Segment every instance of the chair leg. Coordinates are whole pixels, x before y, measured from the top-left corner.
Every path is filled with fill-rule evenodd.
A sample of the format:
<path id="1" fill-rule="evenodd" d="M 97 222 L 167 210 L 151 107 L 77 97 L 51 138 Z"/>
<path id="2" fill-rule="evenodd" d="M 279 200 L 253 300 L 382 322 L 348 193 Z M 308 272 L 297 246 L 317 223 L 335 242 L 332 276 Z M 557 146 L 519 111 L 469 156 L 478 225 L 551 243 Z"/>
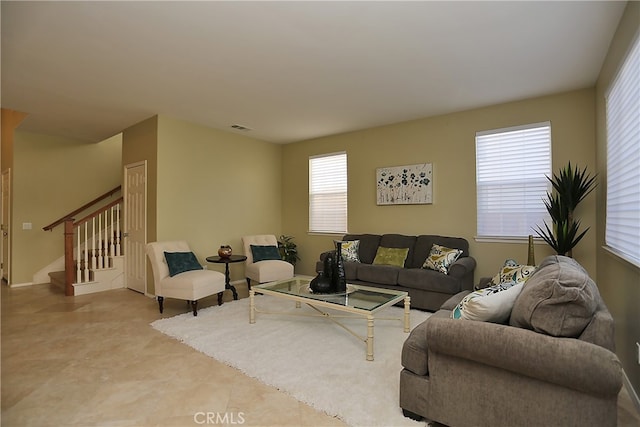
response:
<path id="1" fill-rule="evenodd" d="M 219 306 L 223 304 L 223 302 L 222 301 L 224 292 L 219 292 L 218 295 L 218 304 Z"/>
<path id="2" fill-rule="evenodd" d="M 246 279 L 248 286 L 248 290 L 251 290 L 251 283 L 250 278 L 247 277 Z"/>
<path id="3" fill-rule="evenodd" d="M 163 312 L 163 303 L 164 297 L 160 296 L 158 296 L 157 299 L 159 306 L 159 310 L 162 315 Z"/>
<path id="4" fill-rule="evenodd" d="M 190 302 L 193 309 L 193 315 L 196 316 L 197 316 L 197 301 L 195 300 Z"/>

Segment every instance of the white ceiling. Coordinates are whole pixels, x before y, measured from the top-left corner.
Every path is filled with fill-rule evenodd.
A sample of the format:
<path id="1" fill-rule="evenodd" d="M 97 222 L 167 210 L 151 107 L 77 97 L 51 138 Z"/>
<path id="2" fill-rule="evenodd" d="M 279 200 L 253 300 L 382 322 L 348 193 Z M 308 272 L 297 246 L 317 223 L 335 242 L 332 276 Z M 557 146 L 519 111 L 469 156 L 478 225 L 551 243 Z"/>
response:
<path id="1" fill-rule="evenodd" d="M 1 101 L 2 107 L 29 113 L 19 129 L 92 141 L 101 141 L 152 115 L 162 114 L 233 132 L 230 126 L 237 123 L 252 129 L 243 134 L 280 144 L 590 86 L 594 84 L 626 2 L 605 1 L 533 2 L 433 2 L 429 1 L 231 2 L 10 2 L 1 2 Z"/>

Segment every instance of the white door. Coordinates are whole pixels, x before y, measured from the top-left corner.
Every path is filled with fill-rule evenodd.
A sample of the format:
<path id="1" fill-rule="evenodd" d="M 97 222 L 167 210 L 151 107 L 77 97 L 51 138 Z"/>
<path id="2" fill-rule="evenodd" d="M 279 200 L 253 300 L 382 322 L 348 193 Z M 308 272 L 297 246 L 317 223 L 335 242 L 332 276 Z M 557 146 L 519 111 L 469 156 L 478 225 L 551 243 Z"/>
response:
<path id="1" fill-rule="evenodd" d="M 1 275 L 8 285 L 10 282 L 10 253 L 9 249 L 10 213 L 10 169 L 8 169 L 2 173 L 1 184 L 1 201 L 2 205 L 1 210 L 0 229 L 2 242 L 0 247 L 1 255 Z"/>
<path id="2" fill-rule="evenodd" d="M 145 252 L 146 238 L 146 223 L 147 201 L 146 182 L 147 172 L 146 161 L 125 165 L 124 180 L 124 236 L 125 273 L 126 287 L 142 293 L 146 293 L 146 256 Z"/>

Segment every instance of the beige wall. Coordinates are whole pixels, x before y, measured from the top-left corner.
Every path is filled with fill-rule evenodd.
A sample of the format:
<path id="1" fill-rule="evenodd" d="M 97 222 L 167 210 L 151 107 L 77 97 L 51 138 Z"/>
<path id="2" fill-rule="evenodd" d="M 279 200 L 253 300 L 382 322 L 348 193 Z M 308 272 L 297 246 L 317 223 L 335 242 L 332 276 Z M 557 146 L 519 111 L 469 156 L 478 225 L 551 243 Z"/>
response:
<path id="1" fill-rule="evenodd" d="M 295 236 L 300 246 L 300 273 L 313 274 L 315 262 L 319 253 L 330 248 L 333 236 L 307 234 L 308 214 L 308 156 L 341 151 L 347 151 L 349 184 L 348 227 L 350 233 L 367 233 L 436 234 L 465 237 L 470 243 L 470 252 L 478 261 L 476 278 L 494 275 L 507 257 L 526 262 L 527 243 L 480 243 L 473 240 L 476 233 L 475 153 L 475 135 L 476 131 L 547 121 L 552 121 L 552 154 L 554 171 L 571 161 L 595 171 L 594 138 L 594 89 L 585 89 L 571 92 L 375 128 L 286 145 L 283 158 L 283 227 L 285 233 Z M 433 205 L 376 206 L 375 174 L 378 167 L 408 165 L 418 163 L 433 163 Z M 574 255 L 594 276 L 596 271 L 595 252 L 595 196 L 591 195 L 576 211 L 584 226 L 592 229 L 574 251 Z M 536 246 L 537 261 L 552 252 L 545 244 Z"/>
<path id="2" fill-rule="evenodd" d="M 207 256 L 216 255 L 220 245 L 229 244 L 237 254 L 242 253 L 241 235 L 269 233 L 279 235 L 281 228 L 281 160 L 282 146 L 261 141 L 242 135 L 213 129 L 165 116 L 156 116 L 124 131 L 123 150 L 124 164 L 146 159 L 148 163 L 148 241 L 186 239 L 203 264 Z M 231 280 L 244 279 L 243 265 L 231 265 Z M 154 293 L 152 272 L 148 268 L 147 281 L 149 292 Z M 211 263 L 208 268 L 223 271 L 223 266 Z"/>
<path id="3" fill-rule="evenodd" d="M 63 255 L 64 245 L 62 225 L 49 232 L 44 232 L 42 228 L 117 186 L 121 184 L 121 136 L 116 136 L 99 143 L 90 144 L 75 140 L 17 131 L 15 135 L 14 152 L 12 222 L 12 284 L 28 283 L 32 281 L 35 273 Z M 32 223 L 32 230 L 22 230 L 22 224 L 28 222 Z"/>
<path id="4" fill-rule="evenodd" d="M 27 115 L 27 114 L 3 108 L 1 110 L 1 117 L 0 124 L 1 132 L 0 155 L 0 170 L 4 171 L 9 168 L 12 168 L 13 156 L 14 134 L 15 129 Z"/>
<path id="5" fill-rule="evenodd" d="M 636 392 L 640 392 L 640 365 L 638 365 L 638 351 L 635 343 L 640 341 L 640 269 L 610 253 L 603 248 L 605 241 L 606 207 L 606 149 L 607 145 L 605 111 L 605 95 L 634 38 L 639 36 L 640 20 L 640 2 L 629 2 L 610 48 L 599 77 L 596 88 L 597 140 L 596 138 L 597 167 L 601 184 L 597 192 L 597 217 L 598 221 L 597 236 L 597 281 L 601 291 L 616 322 L 616 339 L 617 353 L 621 360 L 626 373 Z"/>

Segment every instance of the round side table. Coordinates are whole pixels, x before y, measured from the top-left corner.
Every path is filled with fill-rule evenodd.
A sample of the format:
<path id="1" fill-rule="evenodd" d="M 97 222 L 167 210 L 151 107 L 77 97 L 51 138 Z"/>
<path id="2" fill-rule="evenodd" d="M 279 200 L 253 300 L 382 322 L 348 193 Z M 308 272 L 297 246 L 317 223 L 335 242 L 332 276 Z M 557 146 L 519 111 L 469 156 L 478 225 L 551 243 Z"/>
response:
<path id="1" fill-rule="evenodd" d="M 212 263 L 225 263 L 225 288 L 231 290 L 233 295 L 233 299 L 237 301 L 238 297 L 237 292 L 234 286 L 230 284 L 229 264 L 232 263 L 244 262 L 247 258 L 246 256 L 242 255 L 230 255 L 229 257 L 211 256 L 207 257 L 205 261 Z"/>

